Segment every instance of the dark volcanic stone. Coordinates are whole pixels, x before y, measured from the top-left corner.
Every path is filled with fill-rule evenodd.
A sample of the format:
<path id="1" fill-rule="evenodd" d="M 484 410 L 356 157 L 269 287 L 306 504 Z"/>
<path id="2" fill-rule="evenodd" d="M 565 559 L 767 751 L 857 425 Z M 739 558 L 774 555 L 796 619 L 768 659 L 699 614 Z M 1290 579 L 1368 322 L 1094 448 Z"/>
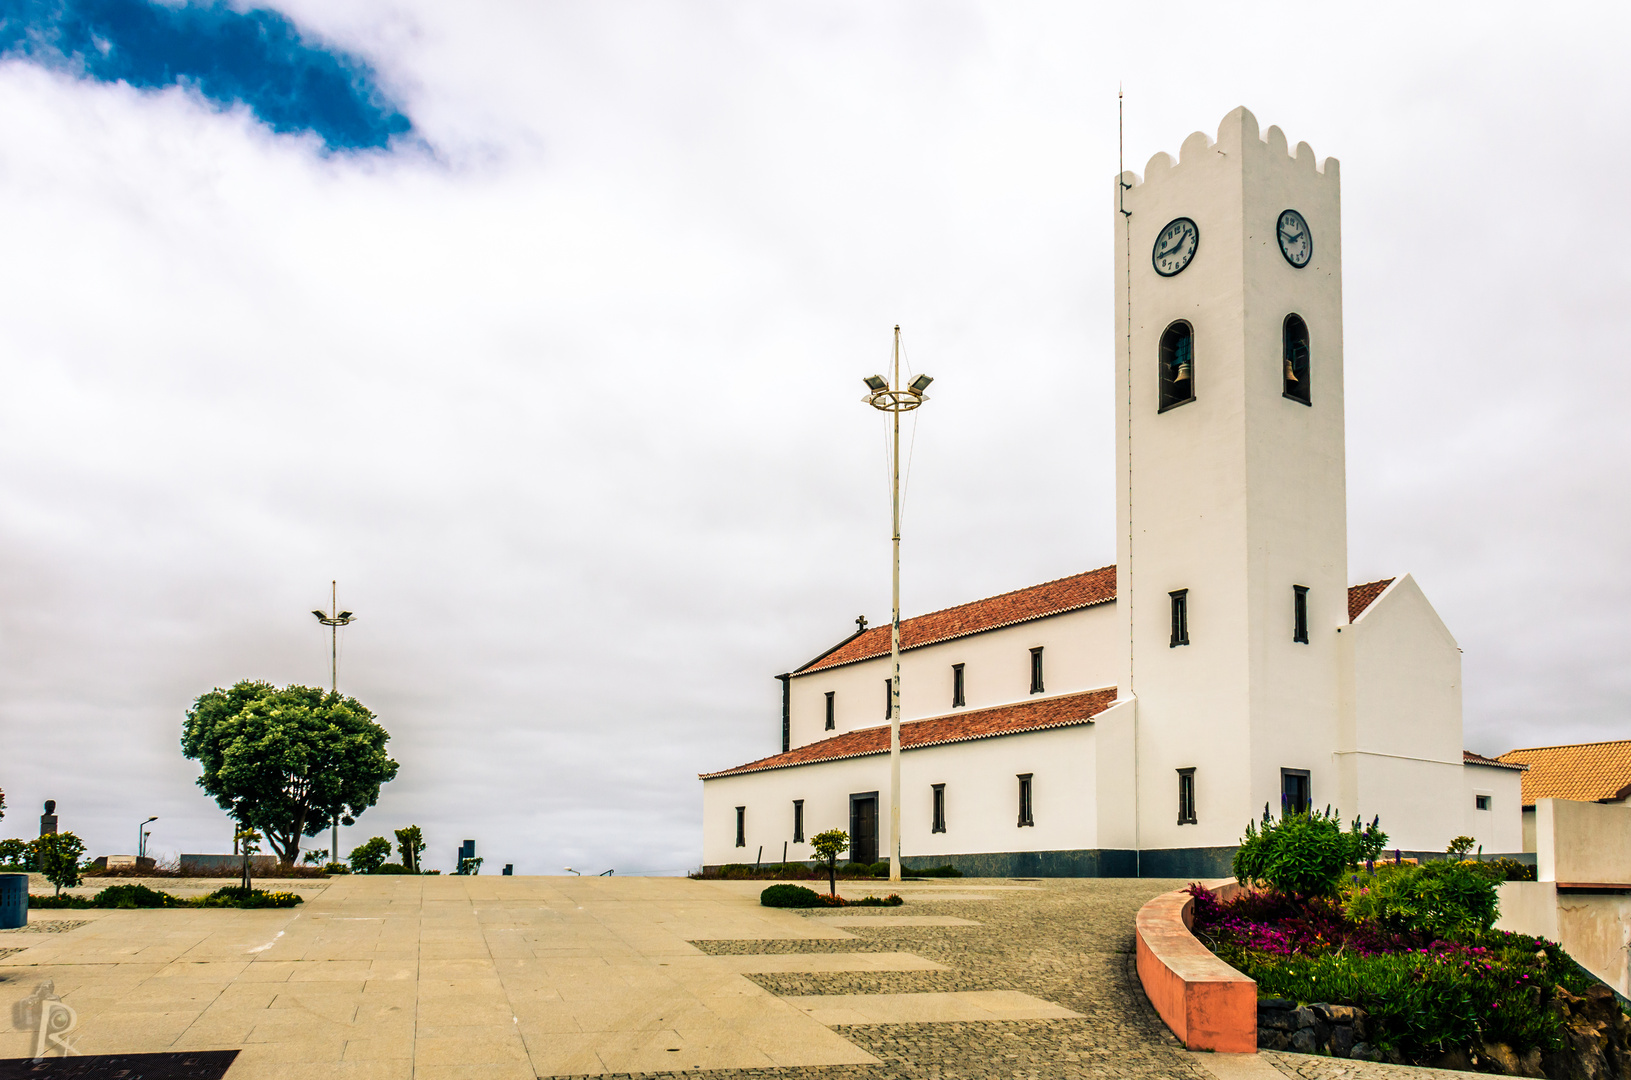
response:
<path id="1" fill-rule="evenodd" d="M 1349 1025 L 1338 1025 L 1333 1028 L 1329 1043 L 1329 1048 L 1332 1055 L 1339 1058 L 1349 1058 L 1355 1042 L 1353 1028 Z"/>
<path id="2" fill-rule="evenodd" d="M 1313 1028 L 1317 1021 L 1314 1013 L 1308 1006 L 1297 1008 L 1293 1013 L 1294 1024 L 1297 1029 Z"/>
<path id="3" fill-rule="evenodd" d="M 1266 1011 L 1259 1010 L 1257 1023 L 1260 1028 L 1284 1031 L 1291 1031 L 1296 1030 L 1296 1023 L 1293 1014 L 1288 1011 Z"/>
<path id="4" fill-rule="evenodd" d="M 1310 1027 L 1300 1029 L 1291 1038 L 1291 1049 L 1300 1053 L 1312 1053 L 1316 1048 L 1316 1038 L 1314 1030 Z"/>
<path id="5" fill-rule="evenodd" d="M 1265 1010 L 1282 1010 L 1289 1011 L 1297 1008 L 1297 1002 L 1288 999 L 1274 998 L 1259 998 L 1257 1006 L 1260 1013 Z"/>

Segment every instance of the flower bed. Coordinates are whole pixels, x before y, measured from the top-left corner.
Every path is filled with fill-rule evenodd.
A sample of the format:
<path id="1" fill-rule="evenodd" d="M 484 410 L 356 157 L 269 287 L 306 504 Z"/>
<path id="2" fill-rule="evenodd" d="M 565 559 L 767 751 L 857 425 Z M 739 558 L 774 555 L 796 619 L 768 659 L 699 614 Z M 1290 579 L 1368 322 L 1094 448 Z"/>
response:
<path id="1" fill-rule="evenodd" d="M 288 892 L 271 892 L 234 886 L 224 887 L 204 896 L 183 898 L 138 884 L 109 886 L 90 898 L 65 894 L 53 896 L 29 896 L 30 909 L 86 909 L 105 908 L 124 909 L 175 908 L 179 907 L 286 908 L 300 904 L 304 899 L 297 894 Z"/>
<path id="2" fill-rule="evenodd" d="M 1466 925 L 1449 940 L 1419 927 L 1444 915 L 1439 908 L 1412 912 L 1411 918 L 1355 919 L 1354 910 L 1376 911 L 1366 895 L 1373 878 L 1356 874 L 1342 898 L 1297 897 L 1271 892 L 1245 892 L 1226 902 L 1193 885 L 1193 933 L 1222 959 L 1259 983 L 1259 1046 L 1331 1053 L 1348 1057 L 1561 1076 L 1577 1075 L 1577 1066 L 1564 1062 L 1578 1047 L 1576 1012 L 1591 1028 L 1608 1075 L 1620 1076 L 1631 1026 L 1607 993 L 1552 941 Z"/>

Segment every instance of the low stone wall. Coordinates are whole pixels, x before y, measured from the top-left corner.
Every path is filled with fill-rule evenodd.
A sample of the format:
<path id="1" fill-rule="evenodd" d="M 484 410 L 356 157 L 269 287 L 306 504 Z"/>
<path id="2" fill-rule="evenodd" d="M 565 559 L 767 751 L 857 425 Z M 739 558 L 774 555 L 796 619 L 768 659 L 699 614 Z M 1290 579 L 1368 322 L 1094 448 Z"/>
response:
<path id="1" fill-rule="evenodd" d="M 1184 890 L 1160 895 L 1143 906 L 1136 918 L 1136 965 L 1145 993 L 1165 1023 L 1189 1049 L 1231 1053 L 1255 1053 L 1257 1048 L 1257 983 L 1220 960 L 1190 932 L 1193 898 Z M 1225 900 L 1240 889 L 1231 879 L 1212 888 Z"/>

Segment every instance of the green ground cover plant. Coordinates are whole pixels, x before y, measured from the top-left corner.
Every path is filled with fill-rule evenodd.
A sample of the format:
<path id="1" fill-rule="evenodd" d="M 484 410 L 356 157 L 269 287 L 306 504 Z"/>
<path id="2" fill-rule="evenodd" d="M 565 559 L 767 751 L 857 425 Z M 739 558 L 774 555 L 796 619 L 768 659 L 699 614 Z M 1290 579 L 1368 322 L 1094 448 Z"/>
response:
<path id="1" fill-rule="evenodd" d="M 29 896 L 29 908 L 34 909 L 232 908 L 289 908 L 304 902 L 298 894 L 287 892 L 272 892 L 239 886 L 227 886 L 201 897 L 183 898 L 138 884 L 109 886 L 91 897 L 67 895 Z"/>
<path id="2" fill-rule="evenodd" d="M 789 908 L 844 907 L 848 906 L 871 907 L 899 906 L 905 902 L 897 893 L 884 897 L 869 896 L 856 900 L 850 900 L 834 895 L 824 895 L 802 886 L 784 883 L 770 886 L 761 892 L 761 906 Z"/>
<path id="3" fill-rule="evenodd" d="M 1524 879 L 1528 868 L 1512 859 L 1476 861 L 1451 858 L 1418 864 L 1375 862 L 1387 840 L 1377 821 L 1343 829 L 1339 817 L 1330 813 L 1296 814 L 1250 826 L 1233 863 L 1239 880 L 1255 888 L 1222 902 L 1202 887 L 1192 885 L 1194 933 L 1221 958 L 1257 982 L 1260 997 L 1355 1006 L 1367 1013 L 1370 1043 L 1401 1059 L 1430 1065 L 1453 1053 L 1488 1054 L 1487 1046 L 1501 1043 L 1519 1053 L 1563 1054 L 1567 1049 L 1568 1002 L 1586 994 L 1597 982 L 1554 942 L 1496 930 L 1499 882 Z M 1468 848 L 1465 837 L 1451 847 Z"/>

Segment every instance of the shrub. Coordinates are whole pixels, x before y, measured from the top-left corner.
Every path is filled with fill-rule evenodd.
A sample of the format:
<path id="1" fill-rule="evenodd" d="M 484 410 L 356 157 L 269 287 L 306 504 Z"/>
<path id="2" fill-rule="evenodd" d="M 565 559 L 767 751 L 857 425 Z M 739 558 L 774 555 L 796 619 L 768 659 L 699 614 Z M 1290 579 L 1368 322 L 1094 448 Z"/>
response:
<path id="1" fill-rule="evenodd" d="M 392 847 L 389 841 L 382 837 L 374 837 L 352 851 L 348 858 L 353 872 L 361 874 L 375 873 L 391 854 Z"/>
<path id="2" fill-rule="evenodd" d="M 286 892 L 268 892 L 257 889 L 247 889 L 240 886 L 227 886 L 193 902 L 202 907 L 271 908 L 289 908 L 302 903 L 304 899 L 297 894 Z"/>
<path id="3" fill-rule="evenodd" d="M 1536 868 L 1506 856 L 1487 861 L 1484 865 L 1490 868 L 1490 872 L 1497 882 L 1504 881 L 1536 881 Z"/>
<path id="4" fill-rule="evenodd" d="M 1451 839 L 1446 849 L 1446 854 L 1456 861 L 1464 860 L 1477 844 L 1476 838 L 1464 834 Z"/>
<path id="5" fill-rule="evenodd" d="M 1340 823 L 1331 816 L 1306 814 L 1289 814 L 1276 823 L 1266 816 L 1260 829 L 1249 823 L 1246 834 L 1232 861 L 1233 874 L 1240 882 L 1266 884 L 1278 892 L 1301 897 L 1329 896 L 1335 893 L 1344 870 L 1349 864 L 1350 844 L 1345 841 Z"/>
<path id="6" fill-rule="evenodd" d="M 870 868 L 870 875 L 876 877 L 888 877 L 890 872 L 890 864 L 888 860 L 884 860 L 873 864 Z"/>
<path id="7" fill-rule="evenodd" d="M 957 878 L 963 876 L 962 872 L 952 865 L 948 864 L 942 866 L 912 871 L 912 876 L 922 877 Z"/>
<path id="8" fill-rule="evenodd" d="M 806 908 L 822 906 L 823 897 L 818 893 L 806 887 L 784 883 L 772 885 L 761 892 L 760 902 L 762 906 L 784 908 Z"/>
<path id="9" fill-rule="evenodd" d="M 176 897 L 140 884 L 110 886 L 97 893 L 90 901 L 90 906 L 112 908 L 159 908 L 177 906 L 179 902 Z"/>
<path id="10" fill-rule="evenodd" d="M 810 841 L 817 858 L 818 864 L 826 868 L 829 879 L 830 895 L 836 896 L 836 886 L 835 881 L 837 856 L 849 848 L 850 837 L 843 829 L 830 829 L 814 835 Z"/>
<path id="11" fill-rule="evenodd" d="M 325 865 L 322 869 L 325 874 L 347 874 L 351 873 L 350 867 L 344 863 L 332 862 Z"/>
<path id="12" fill-rule="evenodd" d="M 902 897 L 898 894 L 891 894 L 883 899 L 875 896 L 868 896 L 858 900 L 847 901 L 846 906 L 878 907 L 899 906 L 904 902 Z"/>
<path id="13" fill-rule="evenodd" d="M 371 873 L 389 875 L 414 874 L 418 872 L 400 864 L 394 863 L 384 863 L 374 869 Z"/>
<path id="14" fill-rule="evenodd" d="M 1376 872 L 1362 876 L 1347 888 L 1344 909 L 1349 918 L 1357 922 L 1368 922 L 1394 931 L 1419 931 L 1447 940 L 1488 932 L 1498 916 L 1497 871 L 1493 864 L 1441 861 L 1412 866 L 1381 866 Z"/>

